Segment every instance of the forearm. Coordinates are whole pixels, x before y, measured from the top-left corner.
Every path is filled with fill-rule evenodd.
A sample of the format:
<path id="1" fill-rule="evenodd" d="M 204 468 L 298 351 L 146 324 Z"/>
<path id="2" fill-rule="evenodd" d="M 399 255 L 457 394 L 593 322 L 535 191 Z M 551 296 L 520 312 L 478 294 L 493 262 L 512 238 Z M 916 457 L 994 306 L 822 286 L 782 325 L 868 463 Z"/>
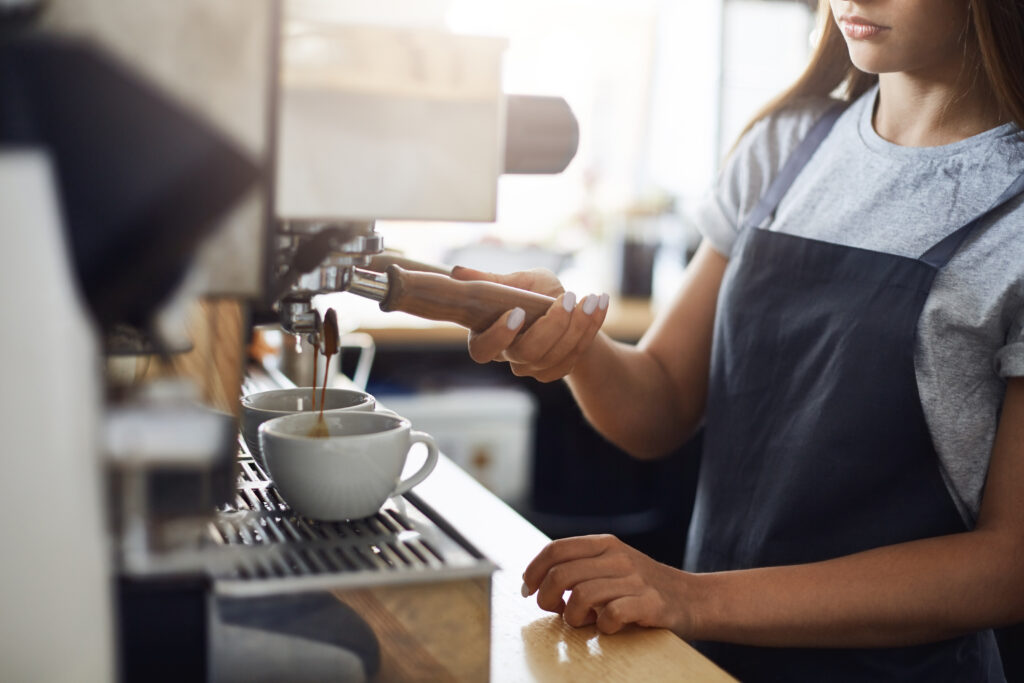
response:
<path id="1" fill-rule="evenodd" d="M 587 420 L 606 438 L 638 458 L 651 458 L 665 454 L 683 442 L 698 425 L 702 415 L 703 404 L 687 399 L 653 356 L 640 348 L 615 341 L 601 333 L 567 378 L 568 385 Z"/>
<path id="2" fill-rule="evenodd" d="M 907 645 L 944 639 L 982 628 L 1024 620 L 1024 557 L 1019 544 L 993 532 L 977 531 L 895 545 L 814 564 L 681 576 L 683 582 L 694 581 L 687 591 L 693 604 L 680 606 L 681 610 L 692 609 L 692 632 L 681 634 L 688 638 L 767 646 L 881 647 Z"/>
<path id="3" fill-rule="evenodd" d="M 636 347 L 615 342 L 600 334 L 568 376 L 569 385 L 588 420 L 606 437 L 636 457 L 649 458 L 667 454 L 690 436 L 702 420 L 707 396 L 709 368 L 717 295 L 728 260 L 703 243 L 688 268 L 677 296 L 664 314 L 660 315 Z"/>

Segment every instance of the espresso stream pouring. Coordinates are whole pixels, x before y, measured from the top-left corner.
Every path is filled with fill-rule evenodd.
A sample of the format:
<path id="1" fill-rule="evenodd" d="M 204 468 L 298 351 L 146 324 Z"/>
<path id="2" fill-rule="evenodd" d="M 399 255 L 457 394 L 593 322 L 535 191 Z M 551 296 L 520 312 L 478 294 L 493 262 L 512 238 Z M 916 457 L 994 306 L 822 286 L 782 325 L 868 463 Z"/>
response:
<path id="1" fill-rule="evenodd" d="M 340 334 L 338 328 L 336 311 L 332 308 L 327 310 L 322 325 L 321 340 L 322 349 L 313 349 L 313 382 L 312 393 L 313 401 L 312 408 L 316 409 L 316 394 L 317 356 L 321 350 L 325 354 L 324 375 L 319 404 L 319 417 L 314 427 L 310 432 L 310 436 L 323 438 L 329 435 L 328 429 L 324 420 L 324 412 L 326 393 L 331 356 L 338 352 L 340 344 Z"/>
<path id="2" fill-rule="evenodd" d="M 408 270 L 392 263 L 382 273 L 354 268 L 346 291 L 378 301 L 382 311 L 400 311 L 431 320 L 453 322 L 476 332 L 483 332 L 508 310 L 520 306 L 525 312 L 525 321 L 521 329 L 525 330 L 548 311 L 554 299 L 548 296 L 487 281 L 461 281 L 441 273 Z"/>

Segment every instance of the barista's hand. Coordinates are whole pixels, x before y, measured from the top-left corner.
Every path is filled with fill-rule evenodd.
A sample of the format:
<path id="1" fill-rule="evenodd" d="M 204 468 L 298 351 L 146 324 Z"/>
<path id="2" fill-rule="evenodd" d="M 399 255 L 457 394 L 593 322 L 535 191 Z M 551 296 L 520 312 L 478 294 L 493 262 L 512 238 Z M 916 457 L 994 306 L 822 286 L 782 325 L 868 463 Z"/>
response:
<path id="1" fill-rule="evenodd" d="M 547 545 L 529 565 L 524 574 L 524 596 L 537 592 L 537 604 L 544 610 L 560 613 L 569 625 L 577 627 L 593 624 L 603 633 L 615 633 L 628 624 L 650 627 L 669 628 L 684 638 L 693 633 L 693 614 L 689 608 L 693 601 L 691 582 L 696 576 L 657 562 L 611 535 L 594 535 L 556 540 Z M 571 592 L 567 603 L 562 599 L 566 590 Z"/>
<path id="2" fill-rule="evenodd" d="M 518 376 L 530 376 L 542 382 L 551 382 L 567 375 L 584 352 L 589 348 L 605 319 L 608 306 L 608 295 L 589 295 L 577 303 L 575 294 L 565 291 L 553 272 L 542 269 L 499 275 L 458 266 L 452 270 L 452 277 L 462 280 L 484 280 L 552 296 L 555 300 L 548 312 L 517 338 L 524 319 L 513 310 L 505 312 L 487 331 L 469 334 L 469 354 L 476 362 L 509 361 L 512 372 Z"/>

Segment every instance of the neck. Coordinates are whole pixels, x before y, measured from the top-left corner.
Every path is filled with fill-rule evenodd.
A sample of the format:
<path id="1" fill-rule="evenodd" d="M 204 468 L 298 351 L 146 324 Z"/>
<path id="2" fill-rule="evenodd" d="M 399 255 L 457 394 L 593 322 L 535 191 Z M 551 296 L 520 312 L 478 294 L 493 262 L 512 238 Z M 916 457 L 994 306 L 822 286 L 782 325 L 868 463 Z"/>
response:
<path id="1" fill-rule="evenodd" d="M 879 96 L 873 122 L 879 136 L 895 144 L 913 147 L 928 147 L 954 143 L 993 128 L 1007 121 L 986 81 L 980 74 L 969 82 L 960 74 L 974 71 L 957 67 L 952 73 L 926 74 L 903 72 L 880 74 L 879 79 Z"/>

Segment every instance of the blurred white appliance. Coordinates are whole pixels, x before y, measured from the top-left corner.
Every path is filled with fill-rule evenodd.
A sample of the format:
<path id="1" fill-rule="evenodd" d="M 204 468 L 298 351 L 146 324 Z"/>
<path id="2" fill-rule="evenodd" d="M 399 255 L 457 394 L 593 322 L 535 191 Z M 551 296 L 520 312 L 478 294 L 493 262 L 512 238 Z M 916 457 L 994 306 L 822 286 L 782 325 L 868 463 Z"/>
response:
<path id="1" fill-rule="evenodd" d="M 534 419 L 537 408 L 535 398 L 527 392 L 513 387 L 489 387 L 485 388 L 462 388 L 403 395 L 384 395 L 379 398 L 383 405 L 410 419 L 415 428 L 432 434 L 443 452 L 497 496 L 514 506 L 525 504 L 530 491 L 533 455 Z"/>

